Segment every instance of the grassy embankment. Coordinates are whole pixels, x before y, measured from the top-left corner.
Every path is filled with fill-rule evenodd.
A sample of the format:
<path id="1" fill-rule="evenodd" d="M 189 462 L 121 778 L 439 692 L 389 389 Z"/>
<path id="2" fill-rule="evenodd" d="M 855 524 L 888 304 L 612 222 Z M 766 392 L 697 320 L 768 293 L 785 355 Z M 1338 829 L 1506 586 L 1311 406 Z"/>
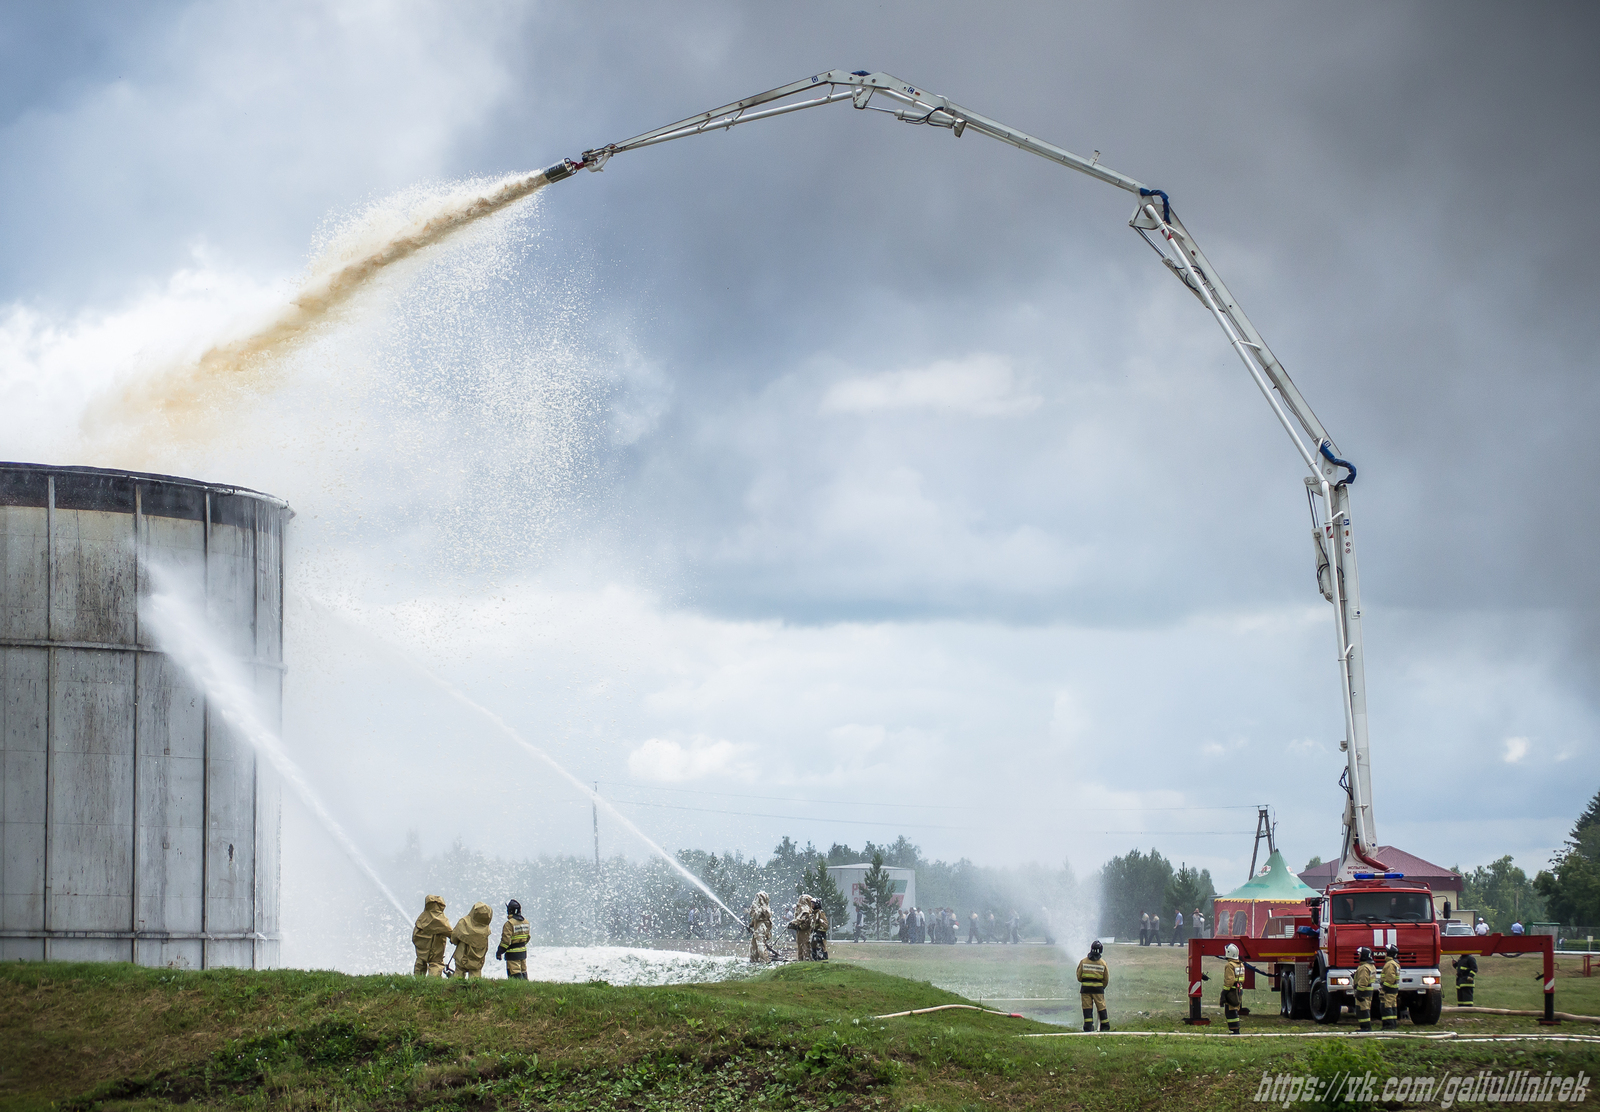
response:
<path id="1" fill-rule="evenodd" d="M 787 1108 L 1035 1108 L 1238 1107 L 1249 1104 L 1263 1072 L 1367 1069 L 1398 1074 L 1516 1068 L 1600 1074 L 1600 1049 L 1593 1045 L 1298 1039 L 1017 1037 L 1060 1028 L 960 1011 L 874 1022 L 871 1015 L 958 1000 L 925 980 L 959 977 L 1001 995 L 1060 995 L 1062 957 L 1046 947 L 912 947 L 838 946 L 834 963 L 788 966 L 749 981 L 663 988 L 422 981 L 399 975 L 359 977 L 313 972 L 179 972 L 118 966 L 16 964 L 0 969 L 0 1096 L 7 1108 L 155 1108 L 178 1102 L 230 1108 Z M 1115 949 L 1112 1005 L 1130 1026 L 1182 1031 L 1181 953 Z M 1532 979 L 1506 960 L 1483 977 L 1485 1002 L 1514 1004 Z M 1600 1009 L 1600 988 L 1568 973 L 1559 986 L 1564 1010 Z M 1531 1019 L 1450 1016 L 1445 1029 L 1533 1031 Z M 1274 1016 L 1257 1015 L 1254 1030 L 1287 1030 Z M 897 967 L 920 980 L 897 979 L 867 966 Z M 1260 992 L 1253 1003 L 1267 1013 L 1271 994 Z"/>

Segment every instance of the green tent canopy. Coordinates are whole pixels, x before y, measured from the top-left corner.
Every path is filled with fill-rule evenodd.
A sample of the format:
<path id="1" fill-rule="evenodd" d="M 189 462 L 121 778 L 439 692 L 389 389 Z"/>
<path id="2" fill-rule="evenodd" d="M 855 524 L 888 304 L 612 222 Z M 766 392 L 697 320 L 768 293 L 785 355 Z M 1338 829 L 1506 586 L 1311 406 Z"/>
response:
<path id="1" fill-rule="evenodd" d="M 1295 874 L 1288 869 L 1280 851 L 1274 850 L 1269 857 L 1264 871 L 1226 895 L 1218 896 L 1217 900 L 1246 901 L 1266 901 L 1302 903 L 1305 899 L 1321 894 L 1299 880 Z"/>
<path id="2" fill-rule="evenodd" d="M 1275 917 L 1307 915 L 1305 901 L 1321 894 L 1302 882 L 1287 866 L 1280 852 L 1273 850 L 1264 870 L 1236 889 L 1215 899 L 1215 936 L 1243 935 L 1258 938 L 1266 931 L 1269 923 Z"/>

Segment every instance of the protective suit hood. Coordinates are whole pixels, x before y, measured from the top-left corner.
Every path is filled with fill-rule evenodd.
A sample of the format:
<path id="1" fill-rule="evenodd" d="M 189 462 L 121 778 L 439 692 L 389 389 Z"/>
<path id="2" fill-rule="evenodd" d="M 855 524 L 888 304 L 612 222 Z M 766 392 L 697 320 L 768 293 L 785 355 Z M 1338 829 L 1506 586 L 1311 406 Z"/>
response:
<path id="1" fill-rule="evenodd" d="M 448 934 L 451 929 L 450 921 L 444 914 L 446 903 L 442 897 L 437 895 L 428 895 L 425 899 L 425 908 L 414 923 L 414 935 L 429 936 L 439 933 Z"/>
<path id="2" fill-rule="evenodd" d="M 458 973 L 480 973 L 489 947 L 489 931 L 493 915 L 492 908 L 480 901 L 475 903 L 469 914 L 458 920 L 450 937 L 456 944 L 456 950 L 452 956 Z"/>

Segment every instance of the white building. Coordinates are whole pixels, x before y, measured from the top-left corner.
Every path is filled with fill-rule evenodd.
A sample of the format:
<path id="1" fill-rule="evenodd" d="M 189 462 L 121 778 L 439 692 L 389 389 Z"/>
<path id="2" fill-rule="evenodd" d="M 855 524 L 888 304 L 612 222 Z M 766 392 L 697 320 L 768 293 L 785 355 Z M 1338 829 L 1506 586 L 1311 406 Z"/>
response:
<path id="1" fill-rule="evenodd" d="M 873 864 L 869 862 L 828 867 L 828 875 L 834 882 L 852 909 L 861 904 L 864 894 L 863 880 L 867 872 L 871 870 Z M 892 880 L 894 894 L 892 901 L 896 906 L 906 909 L 917 906 L 915 886 L 915 869 L 884 866 L 884 870 Z"/>

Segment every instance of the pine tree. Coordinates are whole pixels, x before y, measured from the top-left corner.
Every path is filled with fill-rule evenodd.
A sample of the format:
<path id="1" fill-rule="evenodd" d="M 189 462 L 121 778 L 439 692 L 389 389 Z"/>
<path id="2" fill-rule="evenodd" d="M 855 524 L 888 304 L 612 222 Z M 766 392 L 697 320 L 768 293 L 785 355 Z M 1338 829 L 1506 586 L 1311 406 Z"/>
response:
<path id="1" fill-rule="evenodd" d="M 887 919 L 894 911 L 894 882 L 884 865 L 884 856 L 882 852 L 875 852 L 872 859 L 872 867 L 864 874 L 862 884 L 864 892 L 863 905 L 868 922 L 876 937 L 882 938 Z"/>
<path id="2" fill-rule="evenodd" d="M 1570 835 L 1572 842 L 1579 842 L 1584 831 L 1600 822 L 1600 791 L 1597 791 L 1585 810 L 1580 816 Z"/>
<path id="3" fill-rule="evenodd" d="M 844 926 L 848 908 L 844 895 L 829 873 L 826 859 L 819 857 L 815 870 L 807 870 L 803 879 L 806 892 L 815 896 L 821 901 L 832 928 Z"/>

